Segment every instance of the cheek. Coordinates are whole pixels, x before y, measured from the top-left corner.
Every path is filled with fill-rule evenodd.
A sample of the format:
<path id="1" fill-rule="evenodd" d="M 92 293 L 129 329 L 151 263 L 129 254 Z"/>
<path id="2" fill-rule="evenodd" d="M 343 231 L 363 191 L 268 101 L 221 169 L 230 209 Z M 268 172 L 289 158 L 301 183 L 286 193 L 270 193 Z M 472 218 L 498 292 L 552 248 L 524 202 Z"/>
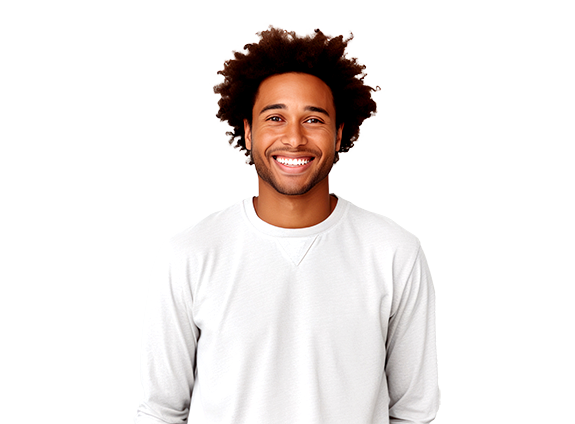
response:
<path id="1" fill-rule="evenodd" d="M 339 141 L 337 133 L 330 131 L 328 133 L 324 133 L 321 137 L 321 142 L 318 138 L 318 143 L 321 143 L 322 148 L 326 149 L 327 150 L 333 150 L 338 148 Z"/>
<path id="2" fill-rule="evenodd" d="M 255 147 L 261 150 L 265 149 L 281 138 L 281 131 L 270 128 L 262 128 L 258 129 L 257 133 L 253 134 L 252 141 L 256 140 Z"/>

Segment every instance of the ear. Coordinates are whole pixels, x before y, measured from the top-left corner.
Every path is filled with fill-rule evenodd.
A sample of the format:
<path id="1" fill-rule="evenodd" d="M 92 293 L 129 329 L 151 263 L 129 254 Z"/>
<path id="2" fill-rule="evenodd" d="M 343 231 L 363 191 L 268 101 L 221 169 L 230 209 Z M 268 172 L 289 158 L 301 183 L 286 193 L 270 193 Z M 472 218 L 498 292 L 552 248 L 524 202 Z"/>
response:
<path id="1" fill-rule="evenodd" d="M 339 151 L 341 143 L 342 137 L 342 133 L 344 125 L 343 123 L 342 123 L 337 130 L 336 141 L 335 151 Z"/>
<path id="2" fill-rule="evenodd" d="M 246 148 L 249 150 L 252 150 L 252 140 L 251 127 L 247 119 L 244 119 L 244 134 Z"/>

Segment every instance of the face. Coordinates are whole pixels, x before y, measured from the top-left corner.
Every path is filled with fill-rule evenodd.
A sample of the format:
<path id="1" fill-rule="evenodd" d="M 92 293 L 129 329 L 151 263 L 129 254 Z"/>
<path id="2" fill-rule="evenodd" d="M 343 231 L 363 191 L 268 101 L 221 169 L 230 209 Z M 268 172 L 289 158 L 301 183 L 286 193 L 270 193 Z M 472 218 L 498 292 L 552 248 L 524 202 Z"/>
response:
<path id="1" fill-rule="evenodd" d="M 285 195 L 298 195 L 305 194 L 322 182 L 327 183 L 327 177 L 334 163 L 335 153 L 340 147 L 343 125 L 336 129 L 335 106 L 330 88 L 320 79 L 312 75 L 300 73 L 287 73 L 269 77 L 260 84 L 252 112 L 252 126 L 244 120 L 246 146 L 251 153 L 259 178 L 278 192 Z"/>

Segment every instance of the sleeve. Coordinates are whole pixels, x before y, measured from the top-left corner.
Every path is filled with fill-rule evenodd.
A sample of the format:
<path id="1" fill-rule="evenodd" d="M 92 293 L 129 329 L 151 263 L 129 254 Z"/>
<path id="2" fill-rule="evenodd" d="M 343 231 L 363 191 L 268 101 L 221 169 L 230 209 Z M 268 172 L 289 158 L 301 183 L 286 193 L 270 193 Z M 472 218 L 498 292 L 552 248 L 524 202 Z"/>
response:
<path id="1" fill-rule="evenodd" d="M 401 280 L 394 291 L 394 296 L 389 324 L 386 344 L 387 352 L 385 368 L 390 399 L 389 408 L 390 424 L 428 424 L 435 418 L 439 405 L 439 397 L 435 333 L 435 300 L 433 284 L 424 254 L 419 246 L 412 268 L 408 268 L 407 278 L 398 278 Z"/>
<path id="2" fill-rule="evenodd" d="M 139 407 L 135 421 L 136 424 L 174 424 L 187 422 L 195 375 L 195 358 L 199 332 L 194 322 L 192 311 L 192 292 L 189 280 L 189 260 L 178 249 L 172 248 L 169 254 L 169 277 L 166 282 L 152 289 L 144 332 L 141 366 L 141 379 L 143 387 L 144 401 Z"/>

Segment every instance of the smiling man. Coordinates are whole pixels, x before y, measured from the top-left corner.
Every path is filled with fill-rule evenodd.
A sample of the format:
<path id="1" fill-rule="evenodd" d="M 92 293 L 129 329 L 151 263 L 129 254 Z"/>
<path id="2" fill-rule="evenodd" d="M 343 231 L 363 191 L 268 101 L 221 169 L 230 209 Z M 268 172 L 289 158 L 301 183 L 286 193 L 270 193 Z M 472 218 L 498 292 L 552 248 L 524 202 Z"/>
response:
<path id="1" fill-rule="evenodd" d="M 427 264 L 418 239 L 385 217 L 361 209 L 329 191 L 328 175 L 340 152 L 347 152 L 358 138 L 360 124 L 376 111 L 370 88 L 363 83 L 363 66 L 344 56 L 348 40 L 327 37 L 319 31 L 307 38 L 273 28 L 260 34 L 260 43 L 246 45 L 247 54 L 237 53 L 220 72 L 226 80 L 214 88 L 221 96 L 218 117 L 233 126 L 230 142 L 247 153 L 258 174 L 258 195 L 213 215 L 173 239 L 169 280 L 160 286 L 151 316 L 142 370 L 146 398 L 138 410 L 137 424 L 182 423 L 238 424 L 429 423 L 434 419 L 438 406 L 433 287 Z"/>

